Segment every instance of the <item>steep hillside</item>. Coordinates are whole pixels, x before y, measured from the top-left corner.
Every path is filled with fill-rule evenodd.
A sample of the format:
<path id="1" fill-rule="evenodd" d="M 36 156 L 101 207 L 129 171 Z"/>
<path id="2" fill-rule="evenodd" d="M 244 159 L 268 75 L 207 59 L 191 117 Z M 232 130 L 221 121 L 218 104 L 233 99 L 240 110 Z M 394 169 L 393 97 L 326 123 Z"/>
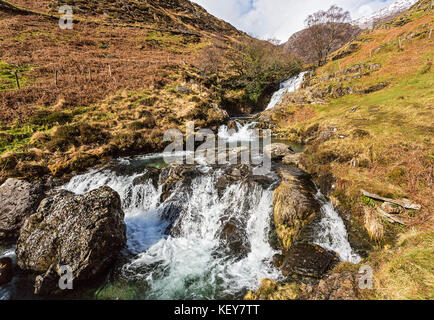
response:
<path id="1" fill-rule="evenodd" d="M 365 32 L 331 56 L 327 64 L 307 74 L 302 88 L 298 92 L 288 95 L 280 105 L 260 116 L 264 126 L 271 122 L 276 136 L 306 144 L 306 149 L 297 164 L 313 174 L 323 191 L 327 192 L 346 220 L 352 247 L 370 252 L 359 265 L 349 266 L 342 264 L 314 290 L 291 283 L 283 286 L 265 281 L 263 288 L 248 298 L 282 298 L 296 296 L 316 299 L 312 292 L 321 293 L 323 298 L 433 299 L 432 251 L 434 206 L 432 202 L 433 194 L 434 143 L 433 139 L 434 125 L 434 71 L 432 66 L 434 57 L 434 12 L 431 0 L 421 0 L 407 12 L 375 30 Z M 421 210 L 401 210 L 391 219 L 380 212 L 381 202 L 362 196 L 361 189 L 392 199 L 406 198 L 422 206 Z M 351 275 L 362 265 L 368 265 L 374 269 L 374 290 L 359 290 L 356 279 Z"/>
<path id="2" fill-rule="evenodd" d="M 279 82 L 300 70 L 300 63 L 292 56 L 266 42 L 253 39 L 229 24 L 210 15 L 201 7 L 185 0 L 121 1 L 37 1 L 18 0 L 14 1 L 0 1 L 0 130 L 0 182 L 10 176 L 34 178 L 51 174 L 60 176 L 73 171 L 80 171 L 115 156 L 146 152 L 155 152 L 163 148 L 163 132 L 169 128 L 183 128 L 186 121 L 195 120 L 198 127 L 215 127 L 227 120 L 228 114 L 250 113 L 254 108 L 261 109 L 268 94 Z M 73 10 L 73 29 L 60 29 L 58 7 L 65 4 L 71 5 Z"/>
<path id="3" fill-rule="evenodd" d="M 299 57 L 305 62 L 309 64 L 314 64 L 317 59 L 314 52 L 304 50 L 304 45 L 305 45 L 307 29 L 304 29 L 292 35 L 288 40 L 288 41 L 281 45 L 283 49 Z M 350 41 L 356 38 L 361 32 L 360 28 L 349 23 L 343 23 L 339 25 L 340 32 L 345 33 L 346 37 L 340 40 L 335 42 L 332 47 L 331 51 L 334 52 L 339 49 Z"/>

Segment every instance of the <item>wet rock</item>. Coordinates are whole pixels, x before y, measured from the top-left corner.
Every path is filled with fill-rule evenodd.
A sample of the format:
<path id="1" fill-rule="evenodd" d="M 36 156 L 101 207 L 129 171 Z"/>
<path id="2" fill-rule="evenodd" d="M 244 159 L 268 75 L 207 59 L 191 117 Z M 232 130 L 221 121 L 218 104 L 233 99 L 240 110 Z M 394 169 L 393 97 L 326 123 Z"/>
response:
<path id="1" fill-rule="evenodd" d="M 296 243 L 291 248 L 285 258 L 285 260 L 281 269 L 284 275 L 288 276 L 293 274 L 306 277 L 320 278 L 339 261 L 337 254 L 314 244 L 302 243 Z"/>
<path id="2" fill-rule="evenodd" d="M 150 179 L 155 188 L 158 188 L 159 177 L 160 175 L 160 171 L 159 169 L 151 168 L 147 168 L 144 174 L 138 177 L 133 180 L 133 184 L 134 186 L 146 184 Z"/>
<path id="3" fill-rule="evenodd" d="M 54 293 L 53 279 L 59 279 L 61 266 L 69 266 L 73 273 L 74 281 L 89 280 L 105 270 L 113 261 L 126 243 L 126 227 L 119 195 L 109 187 L 102 187 L 83 195 L 77 195 L 63 190 L 43 200 L 39 206 L 37 212 L 26 220 L 20 232 L 16 250 L 19 267 L 24 270 L 43 274 L 36 283 L 35 292 L 43 294 Z"/>
<path id="4" fill-rule="evenodd" d="M 220 242 L 223 249 L 228 253 L 233 256 L 240 258 L 245 258 L 250 250 L 249 242 L 248 244 L 247 240 L 247 235 L 243 230 L 242 226 L 242 222 L 237 220 L 236 218 L 227 218 L 222 220 L 222 226 L 220 234 Z"/>
<path id="5" fill-rule="evenodd" d="M 276 232 L 284 250 L 289 249 L 294 242 L 299 238 L 304 228 L 311 224 L 320 213 L 320 203 L 314 198 L 317 192 L 316 188 L 311 179 L 308 175 L 298 170 L 291 170 L 279 167 L 278 172 L 282 180 L 280 186 L 275 190 L 273 199 L 274 209 L 274 221 Z"/>
<path id="6" fill-rule="evenodd" d="M 18 233 L 26 218 L 35 213 L 39 204 L 45 195 L 45 188 L 41 182 L 34 182 L 32 183 L 12 178 L 7 180 L 4 184 L 0 186 L 0 241 L 15 241 L 18 237 Z"/>
<path id="7" fill-rule="evenodd" d="M 266 146 L 265 145 L 264 152 L 270 152 L 272 161 L 273 160 L 279 160 L 289 154 L 293 154 L 294 152 L 291 148 L 291 147 L 285 144 L 281 143 L 274 143 Z"/>
<path id="8" fill-rule="evenodd" d="M 185 186 L 190 184 L 193 179 L 201 174 L 198 170 L 196 166 L 192 165 L 171 165 L 161 171 L 159 182 L 162 186 L 161 202 L 163 202 L 169 198 L 171 194 L 175 187 L 181 184 Z"/>
<path id="9" fill-rule="evenodd" d="M 0 286 L 8 284 L 12 279 L 13 277 L 13 263 L 11 258 L 7 257 L 3 257 L 1 258 L 0 259 Z"/>
<path id="10" fill-rule="evenodd" d="M 180 232 L 179 223 L 177 226 L 176 223 L 178 219 L 182 213 L 183 210 L 181 206 L 176 203 L 171 203 L 164 208 L 162 214 L 162 219 L 167 222 L 167 226 L 165 230 L 165 235 L 170 235 L 174 237 L 180 236 Z"/>
<path id="11" fill-rule="evenodd" d="M 272 264 L 277 268 L 281 268 L 281 267 L 283 264 L 285 260 L 285 256 L 284 256 L 280 254 L 277 254 L 273 256 Z"/>
<path id="12" fill-rule="evenodd" d="M 265 189 L 269 189 L 272 185 L 276 183 L 276 182 L 273 178 L 265 176 L 254 175 L 250 178 L 252 182 L 258 183 L 260 185 Z"/>

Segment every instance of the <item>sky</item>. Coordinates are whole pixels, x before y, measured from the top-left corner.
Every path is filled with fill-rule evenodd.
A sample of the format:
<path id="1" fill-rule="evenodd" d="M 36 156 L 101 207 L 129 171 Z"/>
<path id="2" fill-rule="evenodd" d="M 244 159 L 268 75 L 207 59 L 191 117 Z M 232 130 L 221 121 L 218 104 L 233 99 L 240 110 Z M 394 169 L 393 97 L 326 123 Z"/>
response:
<path id="1" fill-rule="evenodd" d="M 368 15 L 395 2 L 395 0 L 191 0 L 205 8 L 209 13 L 230 23 L 239 29 L 244 31 L 258 38 L 263 39 L 275 38 L 285 42 L 292 34 L 304 28 L 304 20 L 310 14 L 320 10 L 327 10 L 333 3 L 351 12 L 351 18 L 356 19 Z"/>

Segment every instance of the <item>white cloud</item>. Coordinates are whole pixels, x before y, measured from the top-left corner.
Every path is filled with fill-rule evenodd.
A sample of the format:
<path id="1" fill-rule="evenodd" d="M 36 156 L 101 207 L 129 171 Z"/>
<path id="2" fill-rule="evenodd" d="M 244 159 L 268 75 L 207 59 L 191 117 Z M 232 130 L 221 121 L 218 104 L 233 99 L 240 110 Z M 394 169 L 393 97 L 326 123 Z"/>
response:
<path id="1" fill-rule="evenodd" d="M 286 41 L 293 33 L 303 29 L 305 17 L 310 14 L 319 10 L 327 10 L 331 5 L 335 4 L 349 11 L 354 19 L 364 16 L 368 13 L 373 12 L 394 2 L 394 0 L 306 0 L 302 1 L 298 0 L 191 0 L 203 6 L 210 13 L 230 23 L 239 29 L 264 39 L 274 37 Z"/>

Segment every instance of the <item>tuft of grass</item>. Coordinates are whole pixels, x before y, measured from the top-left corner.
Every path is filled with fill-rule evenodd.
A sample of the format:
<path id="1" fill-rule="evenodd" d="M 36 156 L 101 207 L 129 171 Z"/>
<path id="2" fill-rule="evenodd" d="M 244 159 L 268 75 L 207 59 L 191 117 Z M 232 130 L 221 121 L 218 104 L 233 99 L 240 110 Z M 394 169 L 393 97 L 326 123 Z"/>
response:
<path id="1" fill-rule="evenodd" d="M 380 299 L 401 300 L 430 300 L 434 299 L 434 268 L 433 264 L 434 258 L 434 233 L 420 231 L 413 229 L 401 235 L 395 248 L 391 249 L 386 249 L 375 254 L 370 257 L 369 262 L 375 265 L 374 279 L 375 283 L 376 298 Z"/>

